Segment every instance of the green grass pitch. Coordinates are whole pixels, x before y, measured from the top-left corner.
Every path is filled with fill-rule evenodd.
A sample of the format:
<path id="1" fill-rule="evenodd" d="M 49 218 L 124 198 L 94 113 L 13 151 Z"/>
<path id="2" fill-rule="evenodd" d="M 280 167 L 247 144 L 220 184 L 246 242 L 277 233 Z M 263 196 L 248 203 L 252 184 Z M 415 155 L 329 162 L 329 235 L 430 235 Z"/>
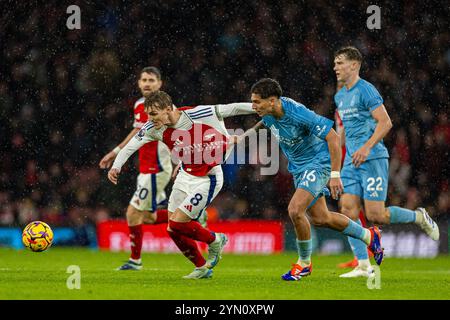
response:
<path id="1" fill-rule="evenodd" d="M 337 276 L 344 271 L 335 267 L 338 263 L 350 259 L 350 255 L 332 256 L 313 255 L 313 275 L 296 282 L 285 282 L 280 279 L 281 274 L 287 271 L 296 259 L 296 253 L 292 252 L 276 255 L 225 255 L 215 269 L 213 279 L 187 280 L 181 277 L 191 272 L 194 267 L 180 254 L 143 254 L 144 269 L 140 271 L 116 271 L 115 268 L 121 265 L 128 257 L 128 253 L 124 252 L 115 253 L 79 248 L 50 248 L 47 252 L 35 253 L 29 251 L 0 248 L 0 299 L 123 299 L 184 300 L 254 299 L 269 300 L 316 299 L 450 299 L 450 256 L 443 256 L 433 259 L 404 259 L 387 257 L 381 266 L 380 289 L 368 289 L 365 278 L 342 279 Z M 81 272 L 80 289 L 68 289 L 66 283 L 71 274 L 66 271 L 70 265 L 78 265 Z"/>

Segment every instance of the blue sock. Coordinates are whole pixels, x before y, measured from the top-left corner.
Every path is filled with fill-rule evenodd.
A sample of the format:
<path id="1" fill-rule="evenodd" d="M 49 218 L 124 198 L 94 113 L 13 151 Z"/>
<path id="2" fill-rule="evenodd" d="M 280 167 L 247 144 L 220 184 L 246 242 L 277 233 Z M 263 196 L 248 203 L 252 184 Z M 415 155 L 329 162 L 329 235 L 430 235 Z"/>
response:
<path id="1" fill-rule="evenodd" d="M 365 231 L 360 222 L 359 219 L 355 222 L 350 219 L 349 218 L 349 223 L 347 227 L 342 231 L 343 234 L 351 237 L 359 239 L 363 239 L 364 234 L 365 236 Z"/>
<path id="2" fill-rule="evenodd" d="M 416 214 L 414 211 L 407 209 L 395 206 L 390 206 L 388 208 L 390 212 L 390 223 L 392 224 L 405 223 L 414 223 L 416 219 Z"/>
<path id="3" fill-rule="evenodd" d="M 345 230 L 342 233 L 348 236 L 348 240 L 352 250 L 354 254 L 358 260 L 368 259 L 367 246 L 365 242 L 359 239 L 360 236 L 361 238 L 364 231 L 361 225 L 359 218 L 356 222 L 351 220 L 349 224 Z M 359 238 L 355 238 L 351 236 L 356 236 Z"/>
<path id="4" fill-rule="evenodd" d="M 304 240 L 300 240 L 296 239 L 296 243 L 299 257 L 300 260 L 305 261 L 309 261 L 311 260 L 312 248 L 312 239 Z"/>

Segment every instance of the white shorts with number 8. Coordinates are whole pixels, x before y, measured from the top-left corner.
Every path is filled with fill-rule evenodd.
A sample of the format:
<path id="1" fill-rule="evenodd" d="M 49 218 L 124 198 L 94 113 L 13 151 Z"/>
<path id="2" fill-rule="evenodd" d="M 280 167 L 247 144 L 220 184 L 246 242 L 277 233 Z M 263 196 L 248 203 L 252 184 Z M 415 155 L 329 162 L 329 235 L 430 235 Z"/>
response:
<path id="1" fill-rule="evenodd" d="M 203 211 L 217 195 L 223 186 L 223 174 L 221 166 L 219 165 L 211 169 L 207 176 L 198 177 L 187 173 L 181 168 L 174 183 L 170 197 L 168 207 L 169 212 L 174 212 L 178 208 L 191 218 L 195 220 L 198 219 Z"/>

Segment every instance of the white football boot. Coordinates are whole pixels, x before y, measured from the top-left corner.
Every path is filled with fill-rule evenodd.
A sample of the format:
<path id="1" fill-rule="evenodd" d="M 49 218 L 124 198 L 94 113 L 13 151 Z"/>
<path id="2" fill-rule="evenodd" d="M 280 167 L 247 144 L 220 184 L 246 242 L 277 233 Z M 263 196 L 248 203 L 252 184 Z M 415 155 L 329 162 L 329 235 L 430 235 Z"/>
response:
<path id="1" fill-rule="evenodd" d="M 196 267 L 193 272 L 192 272 L 188 275 L 182 277 L 185 279 L 194 279 L 211 278 L 212 276 L 213 270 L 210 269 L 205 266 L 203 267 Z"/>
<path id="2" fill-rule="evenodd" d="M 419 220 L 420 222 L 418 224 L 423 231 L 432 239 L 435 241 L 439 240 L 440 233 L 439 235 L 439 229 L 437 225 L 431 218 L 428 213 L 424 208 L 420 207 L 415 210 L 415 211 L 417 215 L 421 215 L 421 219 L 420 217 Z"/>
<path id="3" fill-rule="evenodd" d="M 218 263 L 221 258 L 221 254 L 225 245 L 226 245 L 228 239 L 226 235 L 222 233 L 216 233 L 216 239 L 208 246 L 208 250 L 207 267 L 211 269 L 215 267 Z"/>

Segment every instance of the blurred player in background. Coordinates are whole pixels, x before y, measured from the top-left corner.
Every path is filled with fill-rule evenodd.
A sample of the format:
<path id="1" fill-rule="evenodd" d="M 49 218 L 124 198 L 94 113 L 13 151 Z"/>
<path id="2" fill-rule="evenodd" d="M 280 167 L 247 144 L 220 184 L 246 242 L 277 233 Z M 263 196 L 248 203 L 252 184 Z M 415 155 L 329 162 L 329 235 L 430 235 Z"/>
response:
<path id="1" fill-rule="evenodd" d="M 167 209 L 160 208 L 167 201 L 165 189 L 171 177 L 172 171 L 172 164 L 169 150 L 165 144 L 157 141 L 146 143 L 139 151 L 139 174 L 137 178 L 137 187 L 135 192 L 131 199 L 126 212 L 127 223 L 129 227 L 129 231 L 131 250 L 131 255 L 128 261 L 117 270 L 140 270 L 142 267 L 141 254 L 143 238 L 143 224 L 154 224 L 167 223 L 168 217 Z M 160 89 L 162 83 L 160 71 L 155 67 L 146 67 L 141 70 L 138 82 L 138 86 L 143 97 L 137 100 L 134 105 L 134 119 L 133 128 L 127 136 L 117 147 L 102 158 L 99 164 L 100 168 L 109 168 L 115 159 L 120 150 L 138 133 L 141 128 L 148 120 L 148 116 L 144 109 L 144 101 L 146 96 Z"/>
<path id="2" fill-rule="evenodd" d="M 336 52 L 334 56 L 334 70 L 338 81 L 345 85 L 335 94 L 335 103 L 343 124 L 347 151 L 341 175 L 344 186 L 344 193 L 341 198 L 341 212 L 357 222 L 361 207 L 361 198 L 364 202 L 364 211 L 368 220 L 377 224 L 415 223 L 429 236 L 436 241 L 440 238 L 438 227 L 424 208 L 418 208 L 414 211 L 396 206 L 384 207 L 388 189 L 388 175 L 389 157 L 387 149 L 382 140 L 392 127 L 392 123 L 383 103 L 383 100 L 376 88 L 370 83 L 359 77 L 359 73 L 362 62 L 362 55 L 356 47 L 344 47 Z M 350 239 L 353 251 L 358 260 L 358 266 L 350 272 L 340 276 L 349 277 L 369 276 L 372 271 L 364 243 L 354 239 Z"/>
<path id="3" fill-rule="evenodd" d="M 337 199 L 343 188 L 340 177 L 341 159 L 341 154 L 339 137 L 333 128 L 333 121 L 318 115 L 301 104 L 287 97 L 282 97 L 282 88 L 276 80 L 266 78 L 258 81 L 251 87 L 251 99 L 253 108 L 262 119 L 264 125 L 270 129 L 279 142 L 281 148 L 288 160 L 288 170 L 293 175 L 296 190 L 288 206 L 289 215 L 294 225 L 297 237 L 296 242 L 299 257 L 297 261 L 287 273 L 282 275 L 282 279 L 288 281 L 296 281 L 311 274 L 312 270 L 311 256 L 312 252 L 311 228 L 306 214 L 307 210 L 315 226 L 327 227 L 347 235 L 361 240 L 373 253 L 377 264 L 381 264 L 383 257 L 380 234 L 376 227 L 368 229 L 362 227 L 344 215 L 328 211 L 324 195 L 329 195 L 329 191 L 326 186 L 328 182 L 334 199 Z"/>
<path id="4" fill-rule="evenodd" d="M 192 279 L 208 278 L 212 276 L 213 269 L 219 261 L 222 250 L 227 242 L 227 238 L 225 234 L 213 232 L 205 228 L 197 221 L 211 201 L 216 197 L 223 185 L 223 174 L 221 166 L 227 154 L 227 146 L 230 139 L 224 124 L 224 118 L 232 116 L 250 114 L 254 113 L 250 103 L 236 103 L 224 105 L 203 105 L 192 107 L 175 108 L 169 95 L 161 91 L 157 91 L 145 98 L 145 107 L 150 119 L 118 154 L 108 174 L 109 179 L 116 185 L 121 168 L 130 156 L 148 142 L 155 141 L 163 141 L 170 149 L 174 158 L 181 160 L 182 164 L 173 186 L 168 205 L 169 215 L 168 233 L 181 252 L 195 265 L 194 271 L 183 278 Z M 200 241 L 208 244 L 208 259 L 204 258 L 198 248 L 196 241 Z"/>

